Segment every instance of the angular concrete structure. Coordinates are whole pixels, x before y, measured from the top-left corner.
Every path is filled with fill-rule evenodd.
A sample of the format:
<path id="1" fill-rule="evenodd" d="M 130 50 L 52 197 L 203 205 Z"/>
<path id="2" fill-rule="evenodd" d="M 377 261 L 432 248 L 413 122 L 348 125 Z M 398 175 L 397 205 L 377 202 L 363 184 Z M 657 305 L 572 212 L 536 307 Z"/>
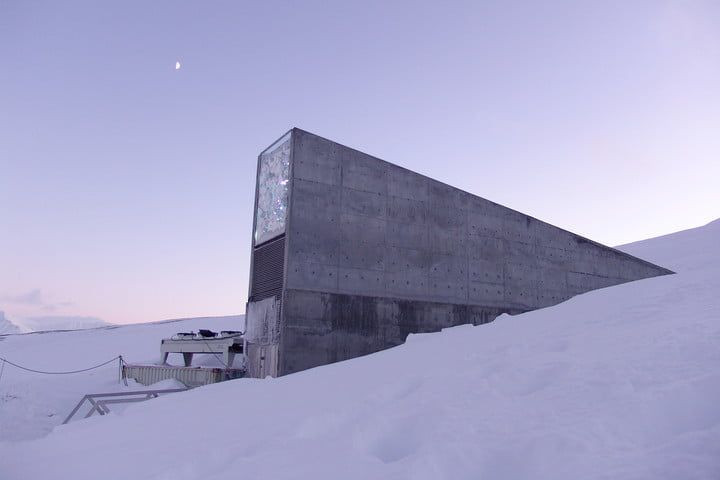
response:
<path id="1" fill-rule="evenodd" d="M 514 314 L 556 304 L 582 292 L 673 272 L 411 171 L 298 129 L 293 129 L 259 155 L 246 338 L 250 376 L 282 375 L 382 350 L 403 343 L 409 333 L 432 332 L 454 325 L 488 323 L 503 312 Z"/>

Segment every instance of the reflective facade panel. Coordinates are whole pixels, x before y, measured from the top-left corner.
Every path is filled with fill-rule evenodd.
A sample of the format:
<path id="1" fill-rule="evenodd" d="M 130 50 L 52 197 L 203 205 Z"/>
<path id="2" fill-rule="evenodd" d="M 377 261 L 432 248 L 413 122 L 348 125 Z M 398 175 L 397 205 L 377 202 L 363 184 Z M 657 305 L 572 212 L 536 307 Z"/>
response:
<path id="1" fill-rule="evenodd" d="M 291 137 L 289 133 L 260 155 L 260 167 L 258 185 L 258 196 L 256 216 L 256 226 L 254 237 L 256 245 L 263 243 L 284 233 L 285 231 L 288 200 L 288 190 L 290 162 Z"/>

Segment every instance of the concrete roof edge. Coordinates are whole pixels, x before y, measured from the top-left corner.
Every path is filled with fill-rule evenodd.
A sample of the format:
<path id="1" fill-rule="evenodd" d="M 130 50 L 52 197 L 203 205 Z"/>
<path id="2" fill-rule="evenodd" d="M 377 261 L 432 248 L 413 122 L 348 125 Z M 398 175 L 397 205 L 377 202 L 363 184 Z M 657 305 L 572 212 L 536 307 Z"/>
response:
<path id="1" fill-rule="evenodd" d="M 615 252 L 627 258 L 632 259 L 659 270 L 661 274 L 675 274 L 676 272 L 638 257 L 629 254 L 613 247 L 608 246 L 563 228 L 539 219 L 528 214 L 511 208 L 475 194 L 438 180 L 418 172 L 367 153 L 357 149 L 297 127 L 293 127 L 287 132 L 281 136 L 278 140 L 282 139 L 287 133 L 296 131 L 317 137 L 328 142 L 338 145 L 368 156 L 385 163 L 423 177 L 434 182 L 437 182 L 450 188 L 476 197 L 502 207 L 530 218 L 534 220 L 551 226 L 560 230 L 571 234 L 583 240 L 595 245 Z M 261 154 L 265 152 L 277 142 L 277 140 L 266 149 Z"/>

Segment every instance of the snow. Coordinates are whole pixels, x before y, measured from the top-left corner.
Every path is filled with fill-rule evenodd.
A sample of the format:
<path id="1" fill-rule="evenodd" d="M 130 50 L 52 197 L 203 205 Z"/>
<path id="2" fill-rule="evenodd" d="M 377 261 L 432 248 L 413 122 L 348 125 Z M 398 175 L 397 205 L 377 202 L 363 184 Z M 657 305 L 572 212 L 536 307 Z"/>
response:
<path id="1" fill-rule="evenodd" d="M 2 310 L 0 312 L 0 335 L 35 332 L 43 332 L 65 330 L 78 330 L 111 326 L 113 325 L 95 317 L 77 316 L 63 316 L 55 315 L 45 316 L 15 317 L 12 321 L 7 318 Z"/>
<path id="2" fill-rule="evenodd" d="M 58 427 L 46 436 L 25 442 L 0 443 L 0 479 L 39 479 L 51 472 L 57 478 L 90 479 L 224 479 L 228 478 L 403 479 L 718 479 L 720 475 L 720 223 L 620 247 L 624 250 L 673 269 L 678 273 L 585 293 L 557 306 L 515 316 L 503 316 L 488 325 L 451 328 L 438 334 L 411 335 L 405 345 L 379 353 L 275 379 L 242 379 L 204 387 L 131 406 L 123 411 Z M 98 331 L 97 338 L 104 334 L 105 349 L 89 352 L 85 359 L 101 360 L 134 343 L 157 343 L 153 325 Z M 31 355 L 62 340 L 63 348 L 92 349 L 83 331 L 47 336 L 17 336 L 6 339 L 14 342 L 15 353 Z M 53 363 L 43 355 L 37 362 Z"/>
<path id="3" fill-rule="evenodd" d="M 243 316 L 228 316 L 173 320 L 153 323 L 107 327 L 73 331 L 39 332 L 0 337 L 0 356 L 13 362 L 36 370 L 51 371 L 66 371 L 80 369 L 99 364 L 121 354 L 127 363 L 157 363 L 160 358 L 160 340 L 178 332 L 209 328 L 215 331 L 244 328 Z M 86 373 L 67 375 L 41 375 L 23 371 L 6 364 L 0 379 L 0 442 L 34 439 L 48 434 L 54 427 L 58 426 L 86 393 L 103 393 L 143 388 L 135 383 L 126 387 L 118 382 L 118 361 Z M 197 365 L 220 366 L 218 360 L 212 356 L 197 355 L 193 363 Z M 170 355 L 169 362 L 182 365 L 182 358 L 178 355 Z M 0 480 L 4 479 L 0 465 Z"/>
<path id="4" fill-rule="evenodd" d="M 18 320 L 17 323 L 26 331 L 42 331 L 65 330 L 77 330 L 110 326 L 110 324 L 100 319 L 93 317 L 71 316 L 39 316 L 37 317 L 26 317 Z"/>
<path id="5" fill-rule="evenodd" d="M 4 312 L 0 310 L 0 335 L 4 335 L 11 334 L 20 333 L 20 328 L 8 319 L 5 316 Z"/>
<path id="6" fill-rule="evenodd" d="M 713 269 L 718 267 L 718 251 L 720 251 L 720 218 L 702 227 L 691 229 L 617 247 L 616 248 L 654 263 L 659 263 L 672 270 L 679 272 L 690 272 L 700 269 Z"/>

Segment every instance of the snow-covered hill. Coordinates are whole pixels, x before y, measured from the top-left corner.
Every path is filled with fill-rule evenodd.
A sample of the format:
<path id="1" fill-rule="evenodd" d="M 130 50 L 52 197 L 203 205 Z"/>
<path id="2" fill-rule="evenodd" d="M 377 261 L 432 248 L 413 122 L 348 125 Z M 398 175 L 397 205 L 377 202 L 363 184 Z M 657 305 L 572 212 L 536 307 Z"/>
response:
<path id="1" fill-rule="evenodd" d="M 3 311 L 0 311 L 0 335 L 16 334 L 21 333 L 75 330 L 80 330 L 112 326 L 113 325 L 95 317 L 73 316 L 60 316 L 56 315 L 13 318 L 12 321 L 6 317 Z"/>
<path id="2" fill-rule="evenodd" d="M 239 380 L 204 387 L 129 407 L 122 413 L 85 420 L 55 429 L 49 436 L 28 442 L 1 444 L 0 478 L 15 479 L 65 478 L 84 479 L 225 479 L 229 478 L 316 479 L 707 479 L 720 478 L 720 221 L 704 227 L 624 246 L 625 250 L 674 269 L 678 274 L 635 282 L 584 294 L 556 306 L 512 317 L 504 315 L 489 325 L 456 327 L 438 334 L 412 335 L 404 346 L 273 380 Z M 95 351 L 93 359 L 112 353 Z"/>
<path id="3" fill-rule="evenodd" d="M 669 269 L 687 274 L 699 269 L 705 269 L 712 270 L 718 267 L 718 254 L 720 250 L 720 218 L 702 227 L 682 231 L 617 247 L 616 248 L 654 263 L 659 263 Z"/>
<path id="4" fill-rule="evenodd" d="M 71 316 L 40 316 L 38 317 L 28 317 L 18 320 L 18 323 L 25 332 L 34 332 L 60 330 L 78 330 L 111 326 L 112 325 L 100 319 L 93 317 Z"/>

